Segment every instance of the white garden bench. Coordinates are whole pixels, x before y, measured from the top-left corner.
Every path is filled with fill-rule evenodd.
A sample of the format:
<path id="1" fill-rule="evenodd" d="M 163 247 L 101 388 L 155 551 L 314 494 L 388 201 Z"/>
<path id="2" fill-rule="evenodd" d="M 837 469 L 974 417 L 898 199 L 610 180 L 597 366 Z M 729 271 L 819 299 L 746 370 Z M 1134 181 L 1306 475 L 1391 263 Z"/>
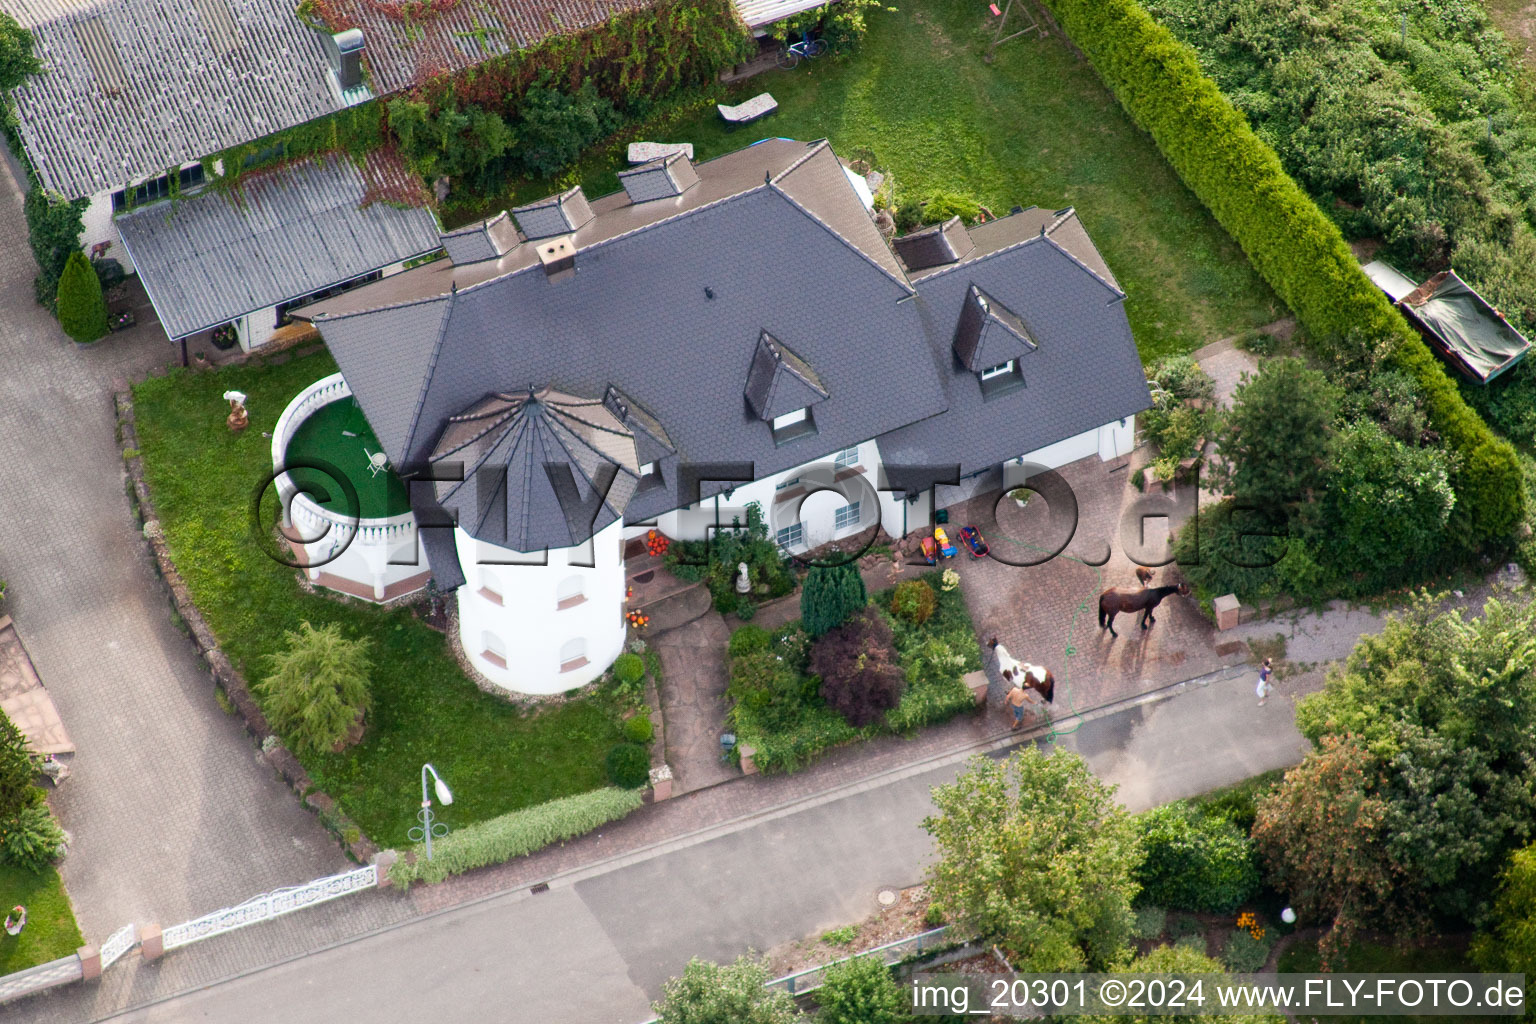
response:
<path id="1" fill-rule="evenodd" d="M 744 124 L 757 120 L 771 113 L 777 109 L 778 104 L 769 93 L 762 93 L 740 104 L 733 106 L 717 105 L 721 117 L 729 123 Z"/>
<path id="2" fill-rule="evenodd" d="M 673 144 L 641 141 L 629 143 L 627 156 L 629 164 L 636 165 L 645 164 L 680 153 L 691 162 L 694 157 L 694 146 L 690 143 L 679 143 Z"/>

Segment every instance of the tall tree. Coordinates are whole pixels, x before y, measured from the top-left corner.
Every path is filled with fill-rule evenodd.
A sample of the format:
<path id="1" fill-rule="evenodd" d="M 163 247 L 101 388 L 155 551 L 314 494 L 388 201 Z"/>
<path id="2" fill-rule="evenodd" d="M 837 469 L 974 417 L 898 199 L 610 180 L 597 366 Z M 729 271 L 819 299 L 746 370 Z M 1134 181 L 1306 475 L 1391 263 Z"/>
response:
<path id="1" fill-rule="evenodd" d="M 1473 960 L 1486 971 L 1495 972 L 1524 973 L 1527 979 L 1527 1004 L 1529 1018 L 1532 995 L 1536 995 L 1536 843 L 1514 852 L 1501 876 L 1497 896 L 1486 928 L 1471 945 Z"/>
<path id="2" fill-rule="evenodd" d="M 1133 874 L 1142 856 L 1134 823 L 1114 799 L 1114 789 L 1095 778 L 1080 755 L 1060 750 L 1049 756 L 1030 746 L 1003 763 L 977 756 L 955 783 L 934 788 L 933 799 L 940 813 L 925 820 L 924 827 L 934 837 L 941 858 L 931 871 L 930 888 L 935 902 L 967 932 L 1003 947 L 1016 968 L 1026 972 L 1101 970 L 1126 958 L 1132 922 L 1131 902 L 1138 890 Z"/>
<path id="3" fill-rule="evenodd" d="M 358 719 L 369 707 L 368 679 L 372 666 L 368 640 L 344 638 L 337 623 L 327 624 L 317 629 L 305 620 L 298 631 L 286 633 L 287 650 L 272 657 L 273 673 L 255 687 L 266 715 L 297 752 L 327 752 L 345 740 Z"/>
<path id="4" fill-rule="evenodd" d="M 802 588 L 801 599 L 802 622 L 807 633 L 814 639 L 841 625 L 867 603 L 867 591 L 855 563 L 848 562 L 833 566 L 810 568 Z"/>
<path id="5" fill-rule="evenodd" d="M 1288 515 L 1298 503 L 1309 500 L 1325 481 L 1329 441 L 1341 396 L 1324 375 L 1295 357 L 1266 362 L 1257 375 L 1245 374 L 1233 397 L 1233 403 L 1218 441 L 1220 453 L 1228 469 L 1228 489 L 1239 501 Z"/>
<path id="6" fill-rule="evenodd" d="M 0 92 L 9 92 L 22 84 L 26 77 L 43 73 L 43 66 L 33 52 L 34 39 L 30 31 L 20 25 L 11 14 L 0 13 Z"/>
<path id="7" fill-rule="evenodd" d="M 0 818 L 7 818 L 18 813 L 31 802 L 31 790 L 37 775 L 37 769 L 29 755 L 27 742 L 24 736 L 4 712 L 0 710 Z"/>
<path id="8" fill-rule="evenodd" d="M 69 255 L 58 284 L 57 311 L 60 325 L 68 336 L 77 342 L 93 342 L 108 334 L 107 311 L 99 277 L 90 262 L 82 251 L 76 250 Z"/>

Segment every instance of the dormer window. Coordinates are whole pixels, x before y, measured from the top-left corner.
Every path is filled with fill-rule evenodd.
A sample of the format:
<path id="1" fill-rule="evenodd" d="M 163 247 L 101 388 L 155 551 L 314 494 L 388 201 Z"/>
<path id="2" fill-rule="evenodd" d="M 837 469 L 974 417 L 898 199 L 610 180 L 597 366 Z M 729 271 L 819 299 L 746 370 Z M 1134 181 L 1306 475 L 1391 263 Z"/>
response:
<path id="1" fill-rule="evenodd" d="M 637 490 L 647 489 L 659 485 L 663 482 L 658 462 L 645 462 L 639 465 Z"/>
<path id="2" fill-rule="evenodd" d="M 817 432 L 808 406 L 772 418 L 773 437 L 776 444 L 782 444 Z"/>
<path id="3" fill-rule="evenodd" d="M 953 345 L 957 368 L 975 374 L 984 399 L 989 400 L 1024 386 L 1023 360 L 1038 349 L 1022 319 L 973 284 L 967 291 Z"/>
<path id="4" fill-rule="evenodd" d="M 1015 372 L 1017 365 L 1017 360 L 1009 360 L 1004 363 L 983 369 L 980 374 L 980 379 L 984 382 Z"/>
<path id="5" fill-rule="evenodd" d="M 978 375 L 984 400 L 988 400 L 1022 387 L 1024 383 L 1017 359 L 1012 359 L 983 369 Z"/>

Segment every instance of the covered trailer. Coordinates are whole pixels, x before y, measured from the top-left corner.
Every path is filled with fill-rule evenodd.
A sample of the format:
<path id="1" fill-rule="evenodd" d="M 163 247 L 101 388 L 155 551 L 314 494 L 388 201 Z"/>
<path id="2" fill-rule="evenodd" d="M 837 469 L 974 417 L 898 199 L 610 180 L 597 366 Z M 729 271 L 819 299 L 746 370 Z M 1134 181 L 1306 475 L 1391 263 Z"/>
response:
<path id="1" fill-rule="evenodd" d="M 1362 268 L 1437 351 L 1463 374 L 1485 384 L 1524 359 L 1531 343 L 1497 310 L 1452 271 L 1441 272 L 1420 285 L 1386 263 L 1376 261 Z"/>

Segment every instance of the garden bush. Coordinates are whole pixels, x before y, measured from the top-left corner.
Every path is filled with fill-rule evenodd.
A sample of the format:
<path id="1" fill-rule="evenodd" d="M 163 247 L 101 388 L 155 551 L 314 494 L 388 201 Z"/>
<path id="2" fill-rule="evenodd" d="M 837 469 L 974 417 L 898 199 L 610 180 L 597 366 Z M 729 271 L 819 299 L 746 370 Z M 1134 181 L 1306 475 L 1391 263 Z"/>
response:
<path id="1" fill-rule="evenodd" d="M 673 541 L 663 558 L 666 568 L 680 579 L 705 582 L 712 596 L 715 610 L 722 613 L 737 612 L 744 596 L 735 591 L 739 565 L 746 562 L 754 591 L 751 599 L 771 600 L 793 591 L 795 581 L 784 553 L 770 536 L 760 504 L 754 502 L 747 504 L 745 523 L 733 518 L 732 528 L 715 531 L 708 541 Z"/>
<path id="2" fill-rule="evenodd" d="M 523 97 L 519 133 L 518 157 L 525 171 L 533 177 L 552 177 L 575 162 L 585 148 L 600 138 L 616 130 L 621 120 L 611 101 L 597 94 L 595 83 L 589 80 L 573 93 L 568 94 L 541 84 L 529 88 Z"/>
<path id="3" fill-rule="evenodd" d="M 1244 974 L 1255 973 L 1262 969 L 1267 960 L 1272 943 L 1265 939 L 1257 938 L 1246 929 L 1238 928 L 1233 930 L 1223 945 L 1221 959 L 1231 972 Z"/>
<path id="4" fill-rule="evenodd" d="M 917 626 L 921 626 L 933 615 L 937 604 L 937 599 L 933 589 L 928 583 L 922 580 L 909 580 L 896 585 L 891 600 L 891 613 Z"/>
<path id="5" fill-rule="evenodd" d="M 437 883 L 452 875 L 522 856 L 551 844 L 569 840 L 622 817 L 641 806 L 643 798 L 637 789 L 605 788 L 563 798 L 455 829 L 433 843 L 433 859 L 429 861 L 419 852 L 412 864 L 401 858 L 390 869 L 390 880 L 403 886 L 416 882 Z"/>
<path id="6" fill-rule="evenodd" d="M 77 249 L 68 256 L 59 279 L 56 309 L 60 325 L 64 332 L 76 342 L 84 343 L 98 340 L 108 333 L 107 311 L 100 280 L 86 255 Z"/>
<path id="7" fill-rule="evenodd" d="M 1192 936 L 1201 936 L 1203 943 L 1204 927 L 1194 915 L 1186 913 L 1178 913 L 1168 916 L 1168 934 L 1175 940 Z"/>
<path id="8" fill-rule="evenodd" d="M 816 639 L 845 622 L 867 603 L 866 588 L 855 564 L 846 563 L 835 566 L 812 567 L 807 573 L 802 589 L 800 603 L 804 628 L 811 638 Z"/>
<path id="9" fill-rule="evenodd" d="M 802 710 L 815 695 L 816 681 L 804 678 L 796 668 L 770 649 L 750 652 L 731 659 L 727 696 L 732 702 L 732 720 L 740 727 L 747 727 L 770 733 L 788 729 L 801 718 Z"/>
<path id="10" fill-rule="evenodd" d="M 24 201 L 24 214 L 28 226 L 29 242 L 40 271 L 33 282 L 37 302 L 52 311 L 56 309 L 59 282 L 71 254 L 79 251 L 84 212 L 89 204 L 89 199 L 68 200 L 59 194 L 35 186 L 27 194 Z"/>
<path id="11" fill-rule="evenodd" d="M 59 858 L 63 850 L 64 834 L 45 802 L 39 801 L 5 818 L 0 818 L 0 859 L 14 866 L 33 871 L 41 871 Z"/>
<path id="12" fill-rule="evenodd" d="M 764 987 L 770 979 L 763 961 L 745 955 L 729 965 L 721 965 L 695 958 L 687 964 L 682 975 L 664 983 L 662 999 L 653 1005 L 657 1024 L 795 1024 L 804 1020 L 791 996 L 785 992 Z"/>
<path id="13" fill-rule="evenodd" d="M 435 108 L 424 102 L 400 96 L 390 100 L 386 108 L 390 130 L 397 140 L 400 154 L 415 171 L 430 182 L 443 175 L 480 192 L 494 190 L 506 172 L 519 137 L 498 113 L 473 105 L 462 107 L 450 104 Z"/>
<path id="14" fill-rule="evenodd" d="M 649 743 L 654 735 L 654 726 L 647 714 L 642 713 L 630 718 L 625 721 L 622 728 L 623 735 L 628 742 L 635 744 L 642 744 Z"/>
<path id="15" fill-rule="evenodd" d="M 900 667 L 894 663 L 894 637 L 879 608 L 867 607 L 843 624 L 829 631 L 816 642 L 811 653 L 811 671 L 821 678 L 821 696 L 828 706 L 837 711 L 855 728 L 862 728 L 879 720 L 899 703 L 904 689 L 904 678 Z"/>
<path id="16" fill-rule="evenodd" d="M 1514 449 L 1496 437 L 1463 400 L 1441 364 L 1364 273 L 1337 228 L 1287 174 L 1275 154 L 1205 74 L 1195 54 L 1133 0 L 1047 0 L 1051 11 L 1136 123 L 1149 133 L 1180 177 L 1243 248 L 1257 270 L 1292 309 L 1314 343 L 1325 346 L 1356 331 L 1390 345 L 1390 367 L 1408 373 L 1421 387 L 1430 424 L 1456 452 L 1454 484 L 1465 531 L 1475 543 L 1505 538 L 1522 518 L 1523 493 Z"/>
<path id="17" fill-rule="evenodd" d="M 913 1018 L 907 1008 L 907 999 L 892 977 L 891 971 L 878 956 L 864 956 L 845 961 L 827 968 L 822 987 L 815 991 L 817 1009 L 816 1024 L 910 1024 Z"/>
<path id="18" fill-rule="evenodd" d="M 272 673 L 254 687 L 265 715 L 296 753 L 326 753 L 342 743 L 369 706 L 368 678 L 372 668 L 369 640 L 344 638 L 338 625 L 333 623 L 316 628 L 305 620 L 298 631 L 285 633 L 287 651 L 270 656 Z"/>
<path id="19" fill-rule="evenodd" d="M 767 650 L 770 644 L 771 637 L 768 631 L 759 626 L 745 625 L 732 632 L 728 645 L 728 654 L 732 657 Z"/>
<path id="20" fill-rule="evenodd" d="M 1154 808 L 1136 816 L 1145 857 L 1136 872 L 1143 898 L 1155 904 L 1186 910 L 1217 912 L 1232 911 L 1256 892 L 1260 882 L 1249 837 L 1223 818 L 1206 818 L 1181 801 Z"/>
<path id="21" fill-rule="evenodd" d="M 743 621 L 749 621 L 755 614 L 756 606 L 750 597 L 746 595 L 741 595 L 737 601 L 734 610 L 735 615 Z"/>
<path id="22" fill-rule="evenodd" d="M 1132 936 L 1141 940 L 1151 940 L 1159 938 L 1167 929 L 1167 911 L 1161 907 L 1150 905 L 1136 907 Z"/>
<path id="23" fill-rule="evenodd" d="M 608 752 L 605 758 L 605 767 L 608 778 L 614 786 L 625 789 L 636 789 L 645 786 L 649 781 L 650 757 L 645 747 L 637 742 L 626 742 L 614 745 Z"/>
<path id="24" fill-rule="evenodd" d="M 1362 420 L 1341 431 L 1330 448 L 1330 479 L 1322 507 L 1322 532 L 1327 536 L 1330 562 L 1346 573 L 1357 573 L 1385 584 L 1414 573 L 1433 558 L 1444 541 L 1445 529 L 1456 500 L 1450 481 L 1445 455 L 1436 449 L 1411 446 L 1389 435 L 1372 420 Z"/>
<path id="25" fill-rule="evenodd" d="M 630 686 L 640 681 L 644 674 L 644 663 L 640 655 L 630 652 L 626 652 L 619 655 L 614 662 L 612 668 L 616 681 L 625 686 Z"/>

